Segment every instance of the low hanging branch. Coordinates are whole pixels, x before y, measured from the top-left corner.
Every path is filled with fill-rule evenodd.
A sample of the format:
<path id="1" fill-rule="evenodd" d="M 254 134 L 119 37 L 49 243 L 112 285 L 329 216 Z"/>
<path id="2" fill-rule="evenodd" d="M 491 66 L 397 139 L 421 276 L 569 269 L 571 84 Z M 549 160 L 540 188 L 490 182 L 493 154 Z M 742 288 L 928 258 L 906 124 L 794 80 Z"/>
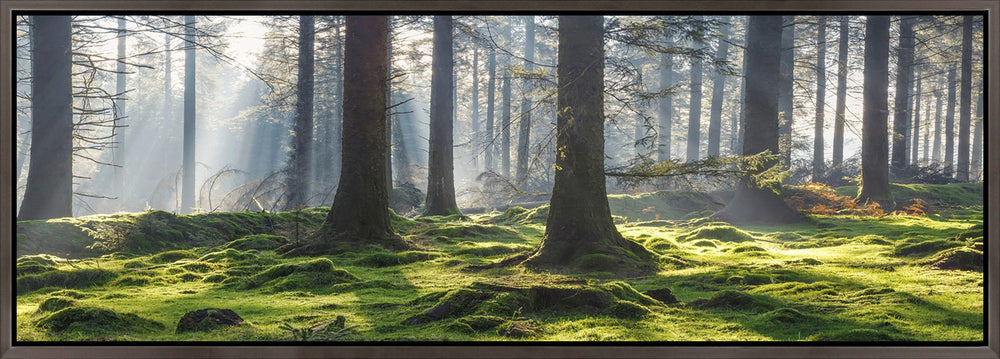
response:
<path id="1" fill-rule="evenodd" d="M 619 184 L 635 186 L 662 178 L 689 177 L 693 176 L 710 177 L 745 177 L 753 184 L 761 188 L 769 188 L 777 193 L 777 186 L 788 173 L 775 165 L 766 166 L 778 160 L 778 155 L 767 151 L 752 155 L 711 156 L 702 160 L 687 162 L 681 162 L 676 160 L 656 161 L 649 158 L 640 158 L 627 165 L 605 169 L 605 176 L 615 177 Z"/>

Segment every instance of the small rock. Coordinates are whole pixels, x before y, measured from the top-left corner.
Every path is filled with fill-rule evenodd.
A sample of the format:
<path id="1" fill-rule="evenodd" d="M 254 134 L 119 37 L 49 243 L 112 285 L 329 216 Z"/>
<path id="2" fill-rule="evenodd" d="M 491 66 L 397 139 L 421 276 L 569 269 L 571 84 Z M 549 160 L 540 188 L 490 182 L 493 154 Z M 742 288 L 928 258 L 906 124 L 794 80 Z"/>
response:
<path id="1" fill-rule="evenodd" d="M 176 331 L 177 333 L 189 331 L 209 331 L 222 326 L 235 326 L 240 325 L 244 321 L 238 314 L 231 310 L 227 309 L 207 308 L 186 313 L 180 320 L 177 325 Z"/>

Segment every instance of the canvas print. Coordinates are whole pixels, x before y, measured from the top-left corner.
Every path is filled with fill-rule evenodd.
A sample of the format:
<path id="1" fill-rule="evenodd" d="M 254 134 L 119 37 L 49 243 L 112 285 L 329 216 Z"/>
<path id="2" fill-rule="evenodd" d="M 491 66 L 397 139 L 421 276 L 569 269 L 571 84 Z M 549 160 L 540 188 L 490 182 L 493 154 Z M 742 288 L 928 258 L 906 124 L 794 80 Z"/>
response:
<path id="1" fill-rule="evenodd" d="M 15 113 L 14 174 L 14 344 L 70 342 L 291 342 L 295 343 L 482 342 L 664 343 L 683 342 L 983 343 L 984 337 L 984 13 L 579 14 L 255 14 L 53 13 L 24 11 L 14 14 Z"/>

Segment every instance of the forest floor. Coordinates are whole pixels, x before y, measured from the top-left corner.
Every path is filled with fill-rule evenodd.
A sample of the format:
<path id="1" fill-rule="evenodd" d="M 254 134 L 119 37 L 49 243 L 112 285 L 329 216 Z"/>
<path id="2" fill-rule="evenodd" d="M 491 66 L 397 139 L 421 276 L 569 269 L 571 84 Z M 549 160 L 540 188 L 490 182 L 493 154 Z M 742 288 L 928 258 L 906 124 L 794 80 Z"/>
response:
<path id="1" fill-rule="evenodd" d="M 926 216 L 809 215 L 811 224 L 752 226 L 713 222 L 705 217 L 722 206 L 718 199 L 706 194 L 670 191 L 609 197 L 621 233 L 659 255 L 660 271 L 654 275 L 622 279 L 603 269 L 609 264 L 597 257 L 576 264 L 589 274 L 539 273 L 516 267 L 483 267 L 508 256 L 533 250 L 543 235 L 547 206 L 463 217 L 394 218 L 394 227 L 420 249 L 395 254 L 369 246 L 337 255 L 287 258 L 274 254 L 275 247 L 304 237 L 325 219 L 325 207 L 273 214 L 237 212 L 179 216 L 160 211 L 17 223 L 16 339 L 20 341 L 283 341 L 295 340 L 384 341 L 801 341 L 978 341 L 984 339 L 983 246 L 983 184 L 893 185 L 896 198 L 923 198 Z M 243 324 L 206 330 L 176 331 L 178 321 L 188 312 L 209 308 L 231 309 L 244 320 Z M 836 192 L 851 195 L 856 188 L 842 187 Z"/>

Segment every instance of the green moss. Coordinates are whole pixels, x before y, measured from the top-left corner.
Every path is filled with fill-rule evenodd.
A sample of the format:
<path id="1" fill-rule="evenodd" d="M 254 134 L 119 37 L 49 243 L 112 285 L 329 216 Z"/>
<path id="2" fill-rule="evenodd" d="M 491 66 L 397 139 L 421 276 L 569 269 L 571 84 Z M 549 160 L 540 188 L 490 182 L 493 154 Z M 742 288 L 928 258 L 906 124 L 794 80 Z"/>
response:
<path id="1" fill-rule="evenodd" d="M 870 234 L 866 235 L 858 236 L 851 239 L 851 243 L 852 242 L 860 244 L 873 245 L 893 245 L 886 237 L 880 235 Z"/>
<path id="2" fill-rule="evenodd" d="M 646 240 L 644 244 L 646 248 L 657 252 L 661 252 L 669 250 L 677 249 L 679 247 L 671 241 L 664 238 L 653 237 Z"/>
<path id="3" fill-rule="evenodd" d="M 615 257 L 607 254 L 594 253 L 581 256 L 574 261 L 572 265 L 578 269 L 588 271 L 599 271 L 611 269 L 617 265 L 618 261 Z"/>
<path id="4" fill-rule="evenodd" d="M 144 286 L 148 285 L 152 282 L 151 278 L 147 276 L 133 275 L 126 275 L 120 277 L 111 283 L 111 286 L 121 287 L 122 286 Z"/>
<path id="5" fill-rule="evenodd" d="M 288 239 L 282 236 L 265 234 L 257 234 L 253 235 L 245 236 L 227 243 L 223 248 L 231 248 L 243 251 L 252 250 L 273 250 L 288 243 Z"/>
<path id="6" fill-rule="evenodd" d="M 115 334 L 143 332 L 161 330 L 165 327 L 157 322 L 128 313 L 119 313 L 106 309 L 94 307 L 69 307 L 58 311 L 42 319 L 38 323 L 39 327 L 55 332 L 81 332 L 89 335 L 108 334 Z"/>
<path id="7" fill-rule="evenodd" d="M 814 341 L 832 341 L 855 342 L 891 341 L 899 341 L 904 339 L 899 336 L 891 334 L 880 330 L 863 328 L 851 329 L 833 332 L 824 332 L 816 334 L 807 338 L 807 340 Z"/>
<path id="8" fill-rule="evenodd" d="M 76 301 L 72 298 L 61 296 L 51 296 L 51 295 L 40 303 L 37 311 L 41 313 L 46 312 L 53 312 L 69 307 L 76 305 Z"/>
<path id="9" fill-rule="evenodd" d="M 52 297 L 58 296 L 71 298 L 76 299 L 81 299 L 94 296 L 93 295 L 75 290 L 69 289 L 65 289 L 63 290 L 59 290 L 49 293 L 49 296 L 54 296 Z"/>
<path id="10" fill-rule="evenodd" d="M 638 319 L 650 314 L 650 310 L 644 306 L 628 301 L 619 300 L 604 310 L 604 314 L 620 318 Z"/>
<path id="11" fill-rule="evenodd" d="M 814 258 L 806 257 L 807 258 L 802 258 L 791 260 L 787 260 L 783 262 L 787 265 L 791 265 L 796 266 L 796 265 L 809 266 L 814 266 L 823 264 L 823 262 Z"/>
<path id="12" fill-rule="evenodd" d="M 753 245 L 740 245 L 735 247 L 729 248 L 725 251 L 735 253 L 758 252 L 767 252 L 767 249 L 759 246 Z"/>
<path id="13" fill-rule="evenodd" d="M 156 254 L 150 257 L 150 261 L 154 263 L 168 263 L 177 261 L 181 259 L 193 258 L 197 258 L 198 254 L 191 250 L 174 250 Z"/>
<path id="14" fill-rule="evenodd" d="M 110 270 L 100 269 L 76 269 L 65 271 L 52 271 L 36 274 L 22 276 L 17 278 L 16 283 L 17 294 L 22 294 L 46 287 L 73 288 L 83 288 L 98 285 L 102 285 L 115 278 L 118 274 Z"/>
<path id="15" fill-rule="evenodd" d="M 212 283 L 221 283 L 230 278 L 227 275 L 223 274 L 213 274 L 208 276 L 207 276 L 202 279 L 203 282 Z"/>
<path id="16" fill-rule="evenodd" d="M 796 309 L 790 308 L 780 308 L 775 310 L 764 313 L 761 317 L 763 320 L 782 325 L 793 324 L 799 323 L 807 319 L 807 317 Z"/>
<path id="17" fill-rule="evenodd" d="M 531 247 L 520 245 L 513 245 L 501 244 L 485 246 L 480 246 L 473 243 L 469 243 L 473 246 L 465 248 L 462 248 L 454 252 L 455 255 L 471 255 L 479 257 L 490 257 L 504 255 L 508 255 L 528 251 L 532 249 Z"/>
<path id="18" fill-rule="evenodd" d="M 486 315 L 470 315 L 452 321 L 446 328 L 450 330 L 468 333 L 477 333 L 492 329 L 508 321 L 504 319 L 504 318 Z"/>
<path id="19" fill-rule="evenodd" d="M 723 242 L 744 242 L 756 239 L 748 233 L 744 231 L 731 226 L 714 226 L 703 226 L 678 237 L 677 240 L 681 242 L 687 242 L 699 239 L 714 239 Z"/>
<path id="20" fill-rule="evenodd" d="M 922 263 L 934 268 L 940 269 L 953 270 L 983 271 L 985 259 L 984 252 L 966 247 L 960 247 L 943 250 L 939 252 L 923 261 Z"/>
<path id="21" fill-rule="evenodd" d="M 388 267 L 408 264 L 423 261 L 430 260 L 441 256 L 440 253 L 417 251 L 407 251 L 399 253 L 383 252 L 378 252 L 366 255 L 355 261 L 353 265 L 369 267 Z"/>
<path id="22" fill-rule="evenodd" d="M 710 240 L 699 240 L 692 243 L 690 243 L 690 245 L 698 247 L 704 247 L 715 248 L 718 246 L 717 242 Z"/>
<path id="23" fill-rule="evenodd" d="M 713 309 L 735 311 L 766 312 L 772 310 L 775 306 L 772 300 L 738 291 L 730 290 L 725 290 L 717 293 L 707 300 L 701 299 L 691 302 L 690 305 L 696 308 L 705 309 Z"/>
<path id="24" fill-rule="evenodd" d="M 197 259 L 200 261 L 214 263 L 255 261 L 259 258 L 257 255 L 230 248 L 227 249 L 206 254 Z"/>
<path id="25" fill-rule="evenodd" d="M 327 287 L 337 284 L 354 282 L 358 281 L 357 277 L 345 270 L 334 268 L 333 262 L 326 258 L 318 258 L 311 260 L 294 264 L 282 264 L 273 266 L 243 282 L 243 288 L 250 289 L 265 286 L 277 291 L 291 291 Z"/>
<path id="26" fill-rule="evenodd" d="M 937 252 L 947 249 L 962 246 L 962 243 L 938 239 L 936 240 L 914 241 L 905 241 L 895 246 L 893 251 L 893 255 L 900 256 L 919 256 Z"/>

